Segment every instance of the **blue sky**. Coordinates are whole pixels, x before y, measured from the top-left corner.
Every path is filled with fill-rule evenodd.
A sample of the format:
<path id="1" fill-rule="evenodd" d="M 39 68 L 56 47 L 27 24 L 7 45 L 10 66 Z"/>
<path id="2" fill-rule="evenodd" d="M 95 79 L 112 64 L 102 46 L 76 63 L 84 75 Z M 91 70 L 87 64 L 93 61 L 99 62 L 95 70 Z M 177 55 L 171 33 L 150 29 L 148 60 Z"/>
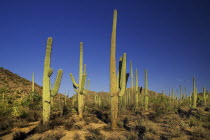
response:
<path id="1" fill-rule="evenodd" d="M 78 79 L 79 58 L 79 42 L 84 42 L 84 62 L 87 66 L 88 77 L 91 81 L 90 89 L 96 91 L 109 91 L 109 64 L 110 42 L 113 10 L 118 9 L 117 38 L 117 59 L 125 52 L 127 55 L 127 61 L 133 61 L 133 69 L 137 68 L 139 71 L 139 86 L 143 86 L 144 70 L 148 68 L 149 89 L 159 92 L 162 90 L 167 91 L 172 88 L 178 89 L 180 85 L 187 88 L 188 92 L 192 90 L 192 77 L 196 76 L 198 89 L 200 92 L 205 85 L 210 91 L 210 65 L 209 61 L 210 43 L 210 1 L 206 0 L 122 0 L 41 0 L 0 0 L 0 66 L 10 70 L 15 73 L 27 79 L 31 79 L 32 72 L 35 72 L 35 82 L 42 86 L 42 81 L 44 58 L 46 46 L 46 41 L 48 37 L 53 37 L 53 46 L 51 66 L 54 70 L 51 80 L 53 83 L 58 69 L 63 69 L 64 73 L 61 85 L 60 92 L 67 92 L 69 89 L 71 96 L 73 93 L 72 83 L 69 77 L 69 73 L 73 73 L 76 79 Z M 127 86 L 130 87 L 130 82 Z"/>

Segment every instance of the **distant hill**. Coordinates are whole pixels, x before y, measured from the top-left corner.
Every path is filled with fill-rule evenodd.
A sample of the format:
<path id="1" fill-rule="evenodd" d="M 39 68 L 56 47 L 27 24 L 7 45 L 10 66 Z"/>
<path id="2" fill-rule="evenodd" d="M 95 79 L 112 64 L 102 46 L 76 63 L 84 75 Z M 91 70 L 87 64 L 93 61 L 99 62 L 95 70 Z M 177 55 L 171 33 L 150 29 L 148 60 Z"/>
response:
<path id="1" fill-rule="evenodd" d="M 24 95 L 28 95 L 32 90 L 32 82 L 26 79 L 19 76 L 20 75 L 15 74 L 8 70 L 1 67 L 0 68 L 0 94 L 4 93 L 5 95 L 8 94 L 12 95 L 21 94 L 21 96 Z M 35 92 L 36 92 L 41 95 L 42 89 L 42 87 L 36 84 L 35 85 Z"/>

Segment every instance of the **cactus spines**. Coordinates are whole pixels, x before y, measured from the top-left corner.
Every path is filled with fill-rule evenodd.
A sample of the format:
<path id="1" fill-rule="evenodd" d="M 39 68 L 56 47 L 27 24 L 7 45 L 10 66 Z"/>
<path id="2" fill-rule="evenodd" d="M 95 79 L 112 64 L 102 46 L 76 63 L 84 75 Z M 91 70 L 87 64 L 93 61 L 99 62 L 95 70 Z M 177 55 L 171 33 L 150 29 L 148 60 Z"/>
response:
<path id="1" fill-rule="evenodd" d="M 32 91 L 34 94 L 35 89 L 34 88 L 34 71 L 32 74 Z"/>
<path id="2" fill-rule="evenodd" d="M 206 106 L 206 100 L 208 97 L 208 95 L 206 95 L 206 89 L 204 85 L 203 90 L 203 96 L 204 102 L 204 106 Z"/>
<path id="3" fill-rule="evenodd" d="M 74 90 L 77 94 L 78 100 L 78 113 L 79 117 L 83 118 L 81 117 L 83 117 L 84 101 L 84 94 L 88 91 L 84 89 L 85 84 L 86 80 L 86 75 L 87 77 L 86 70 L 86 65 L 84 65 L 84 73 L 83 70 L 83 42 L 80 42 L 80 55 L 79 70 L 79 84 L 77 84 L 72 74 L 73 73 L 70 73 L 70 77 L 73 84 Z"/>
<path id="4" fill-rule="evenodd" d="M 51 97 L 54 97 L 57 93 L 59 89 L 62 76 L 62 72 L 63 73 L 61 69 L 58 70 L 57 76 L 55 81 L 54 86 L 51 91 L 50 86 L 50 76 L 52 75 L 53 71 L 54 70 L 50 67 L 51 59 L 52 43 L 52 39 L 50 36 L 47 41 L 46 53 L 45 57 L 44 66 L 43 83 L 43 115 L 43 122 L 44 124 L 49 122 L 51 110 Z"/>
<path id="5" fill-rule="evenodd" d="M 193 98 L 192 103 L 193 101 L 192 106 L 192 107 L 196 108 L 197 104 L 197 96 L 196 83 L 194 76 L 193 79 Z"/>
<path id="6" fill-rule="evenodd" d="M 145 73 L 145 86 L 144 84 L 145 88 L 144 86 L 145 93 L 144 91 L 145 97 L 145 108 L 144 108 L 146 112 L 148 109 L 148 102 L 149 98 L 148 91 L 148 73 L 146 68 Z"/>

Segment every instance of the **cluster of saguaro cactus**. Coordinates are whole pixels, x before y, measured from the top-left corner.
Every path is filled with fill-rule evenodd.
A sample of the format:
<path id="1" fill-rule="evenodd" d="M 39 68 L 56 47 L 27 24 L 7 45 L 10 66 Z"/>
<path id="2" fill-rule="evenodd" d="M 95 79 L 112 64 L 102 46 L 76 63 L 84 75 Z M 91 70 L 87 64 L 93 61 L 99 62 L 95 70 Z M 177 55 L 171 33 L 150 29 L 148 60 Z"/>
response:
<path id="1" fill-rule="evenodd" d="M 85 89 L 84 86 L 85 88 L 86 76 L 87 78 L 86 69 L 86 65 L 84 65 L 84 73 L 83 70 L 83 42 L 80 42 L 80 55 L 79 70 L 79 80 L 78 85 L 76 82 L 72 74 L 73 73 L 70 73 L 70 77 L 72 81 L 74 89 L 74 90 L 77 94 L 78 100 L 77 99 L 78 103 L 78 113 L 79 117 L 83 117 L 84 101 L 84 94 L 86 94 L 88 90 Z"/>
<path id="2" fill-rule="evenodd" d="M 43 104 L 43 122 L 44 124 L 49 122 L 51 110 L 51 97 L 54 97 L 57 93 L 59 89 L 61 81 L 62 76 L 62 72 L 63 73 L 61 69 L 58 70 L 58 73 L 55 81 L 54 86 L 51 90 L 50 87 L 50 76 L 52 75 L 53 71 L 53 70 L 50 66 L 51 62 L 51 58 L 52 44 L 52 39 L 50 36 L 47 41 L 46 53 L 45 57 L 44 66 L 43 83 L 43 98 L 42 96 Z"/>

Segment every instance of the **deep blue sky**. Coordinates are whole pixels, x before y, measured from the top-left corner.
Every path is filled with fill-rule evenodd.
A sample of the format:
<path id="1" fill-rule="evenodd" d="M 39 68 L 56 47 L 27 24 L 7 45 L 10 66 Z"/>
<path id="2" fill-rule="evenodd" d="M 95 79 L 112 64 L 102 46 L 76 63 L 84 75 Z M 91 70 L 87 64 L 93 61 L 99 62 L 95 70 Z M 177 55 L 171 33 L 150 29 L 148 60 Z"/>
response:
<path id="1" fill-rule="evenodd" d="M 32 72 L 35 72 L 35 82 L 42 86 L 43 67 L 46 45 L 46 41 L 48 37 L 53 37 L 53 48 L 51 66 L 54 70 L 52 81 L 53 83 L 58 69 L 63 69 L 64 73 L 61 85 L 60 92 L 64 92 L 70 90 L 71 95 L 73 92 L 72 83 L 69 77 L 69 73 L 73 73 L 76 79 L 78 78 L 79 52 L 79 42 L 84 41 L 84 61 L 87 65 L 87 69 L 88 77 L 91 81 L 91 90 L 100 91 L 109 91 L 109 62 L 110 42 L 113 10 L 118 9 L 117 40 L 117 59 L 126 51 L 128 63 L 132 59 L 134 68 L 138 68 L 139 72 L 139 85 L 143 86 L 144 69 L 148 68 L 149 84 L 149 89 L 159 92 L 163 90 L 167 91 L 172 88 L 178 89 L 179 85 L 186 86 L 188 91 L 192 91 L 192 76 L 196 76 L 198 88 L 199 92 L 205 84 L 210 91 L 210 64 L 209 60 L 210 48 L 210 0 L 120 0 L 116 1 L 110 0 L 18 0 L 0 0 L 0 66 L 10 70 L 15 73 L 30 80 Z M 130 87 L 130 82 L 127 86 Z"/>

